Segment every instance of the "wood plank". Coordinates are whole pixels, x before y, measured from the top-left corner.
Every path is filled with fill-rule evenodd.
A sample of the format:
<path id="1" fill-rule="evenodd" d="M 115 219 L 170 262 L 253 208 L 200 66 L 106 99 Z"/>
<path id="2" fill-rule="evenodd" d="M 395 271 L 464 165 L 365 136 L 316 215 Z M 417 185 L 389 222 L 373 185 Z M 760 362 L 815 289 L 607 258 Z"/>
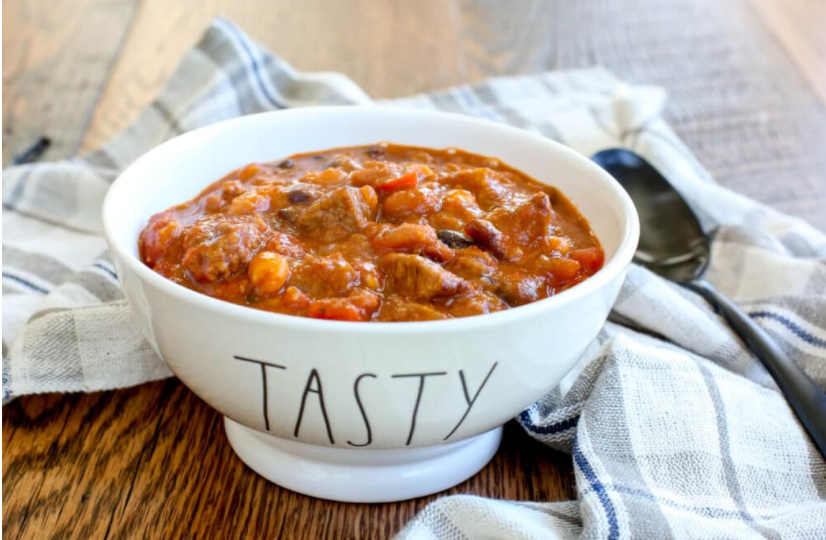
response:
<path id="1" fill-rule="evenodd" d="M 4 8 L 3 75 L 4 157 L 31 144 L 47 125 L 57 142 L 45 160 L 71 154 L 132 13 L 134 22 L 83 145 L 91 149 L 118 132 L 154 97 L 186 50 L 195 43 L 212 17 L 222 15 L 239 24 L 255 38 L 302 69 L 344 71 L 375 97 L 391 97 L 480 79 L 493 74 L 508 74 L 603 63 L 626 80 L 664 84 L 672 93 L 668 118 L 691 147 L 723 182 L 791 211 L 822 220 L 822 160 L 803 163 L 803 156 L 823 156 L 818 113 L 807 96 L 790 104 L 784 98 L 802 95 L 794 74 L 775 51 L 762 55 L 767 40 L 737 0 L 623 0 L 584 0 L 577 2 L 451 0 L 330 2 L 322 0 L 253 2 L 144 0 L 136 12 L 137 0 L 79 0 L 69 7 L 56 0 L 11 0 Z M 147 537 L 152 538 L 271 536 L 321 538 L 386 538 L 432 498 L 387 505 L 346 505 L 315 500 L 282 490 L 251 473 L 234 457 L 223 434 L 219 416 L 175 381 L 115 392 L 69 396 L 24 397 L 3 409 L 4 527 L 9 538 Z M 566 500 L 574 497 L 569 457 L 540 447 L 511 425 L 503 449 L 481 474 L 450 491 L 526 500 Z M 797 26 L 778 40 L 797 62 L 819 47 L 822 4 L 797 0 L 787 14 L 777 0 L 745 0 L 770 3 Z M 797 43 L 795 32 L 816 36 Z M 686 20 L 705 20 L 703 25 L 684 24 Z M 796 178 L 786 186 L 776 178 Z M 741 115 L 730 114 L 735 102 Z"/>
<path id="2" fill-rule="evenodd" d="M 2 55 L 3 77 L 3 165 L 8 164 L 11 157 L 27 149 L 45 134 L 53 143 L 43 159 L 57 159 L 73 155 L 78 149 L 103 84 L 106 80 L 136 6 L 139 0 L 80 0 L 69 2 L 54 0 L 17 0 L 3 3 L 3 40 Z"/>
<path id="3" fill-rule="evenodd" d="M 826 231 L 826 180 L 826 109 L 782 45 L 767 28 L 750 0 L 585 0 L 574 2 L 555 2 L 555 68 L 601 65 L 628 82 L 663 86 L 669 93 L 664 119 L 718 182 L 729 188 L 789 214 L 797 216 Z M 822 19 L 823 10 L 813 2 L 806 2 L 807 16 Z M 822 40 L 822 23 L 801 31 L 810 31 L 812 41 Z"/>
<path id="4" fill-rule="evenodd" d="M 36 538 L 48 530 L 49 537 L 103 538 L 120 503 L 128 494 L 128 488 L 158 428 L 158 422 L 151 416 L 152 408 L 174 388 L 161 385 L 149 386 L 118 392 L 58 396 L 50 395 L 21 399 L 4 408 L 3 430 L 14 430 L 14 442 L 4 446 L 3 461 L 3 529 L 8 538 Z"/>
<path id="5" fill-rule="evenodd" d="M 819 97 L 826 105 L 826 32 L 822 31 L 826 23 L 826 3 L 821 0 L 750 0 L 764 22 L 790 57 L 797 65 Z"/>
<path id="6" fill-rule="evenodd" d="M 83 143 L 83 150 L 95 149 L 127 126 L 158 92 L 171 74 L 181 56 L 196 43 L 212 19 L 221 16 L 233 21 L 257 41 L 299 69 L 311 71 L 336 71 L 345 73 L 375 98 L 388 98 L 435 90 L 462 83 L 479 81 L 490 76 L 533 72 L 550 68 L 554 58 L 554 41 L 551 36 L 556 3 L 545 0 L 515 0 L 507 6 L 478 0 L 419 0 L 415 2 L 360 0 L 333 2 L 326 0 L 303 0 L 299 10 L 291 0 L 275 0 L 265 3 L 224 0 L 184 0 L 171 4 L 163 0 L 143 0 L 121 58 L 113 72 Z"/>
<path id="7" fill-rule="evenodd" d="M 161 0 L 144 0 L 135 18 L 134 29 L 124 47 L 123 54 L 106 88 L 83 145 L 84 149 L 95 148 L 120 131 L 152 100 L 174 69 L 181 56 L 194 45 L 214 17 L 223 16 L 240 26 L 255 39 L 302 70 L 332 70 L 346 73 L 371 95 L 378 98 L 403 95 L 456 84 L 465 78 L 459 58 L 455 15 L 449 7 L 451 3 L 440 0 L 424 0 L 413 2 L 358 0 L 351 2 L 331 2 L 324 0 L 304 0 L 299 7 L 293 2 L 281 0 L 264 3 L 227 0 L 188 0 L 172 3 Z"/>
<path id="8" fill-rule="evenodd" d="M 13 444 L 4 445 L 3 466 L 3 530 L 9 539 L 41 538 L 46 530 L 52 538 L 145 538 L 149 539 L 208 538 L 388 538 L 436 496 L 398 503 L 366 505 L 336 503 L 303 496 L 273 485 L 249 470 L 234 454 L 225 437 L 221 416 L 174 379 L 120 391 L 81 395 L 24 397 L 3 408 L 3 433 L 13 433 Z M 574 497 L 571 457 L 542 447 L 513 424 L 507 426 L 504 444 L 491 463 L 476 476 L 445 493 L 467 493 L 514 500 L 568 500 Z"/>

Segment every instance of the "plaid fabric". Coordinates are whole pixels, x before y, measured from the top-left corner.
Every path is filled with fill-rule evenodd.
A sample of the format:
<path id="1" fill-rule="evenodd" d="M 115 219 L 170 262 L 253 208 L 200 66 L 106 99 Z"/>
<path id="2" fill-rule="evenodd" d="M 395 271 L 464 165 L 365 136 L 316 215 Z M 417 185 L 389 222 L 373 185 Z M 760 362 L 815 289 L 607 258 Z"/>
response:
<path id="1" fill-rule="evenodd" d="M 826 467 L 764 370 L 714 312 L 695 294 L 662 280 L 642 268 L 632 267 L 610 321 L 567 379 L 517 418 L 527 432 L 547 445 L 572 453 L 579 500 L 561 503 L 497 501 L 468 496 L 446 497 L 431 504 L 398 535 L 402 539 L 525 538 L 826 538 Z M 125 133 L 102 149 L 87 156 L 58 163 L 28 165 L 5 170 L 3 186 L 3 398 L 39 392 L 101 390 L 137 384 L 171 375 L 132 323 L 101 237 L 99 210 L 106 189 L 118 172 L 146 150 L 181 132 L 235 116 L 304 104 L 369 102 L 368 97 L 349 80 L 338 74 L 303 74 L 269 54 L 226 21 L 218 20 L 185 59 L 161 95 Z M 807 225 L 717 186 L 660 117 L 665 95 L 658 88 L 626 86 L 603 70 L 578 70 L 501 79 L 388 102 L 398 106 L 448 110 L 504 122 L 554 138 L 588 155 L 606 147 L 625 146 L 640 152 L 671 179 L 698 212 L 707 229 L 717 229 L 708 279 L 741 304 L 822 386 L 826 381 L 826 236 Z"/>

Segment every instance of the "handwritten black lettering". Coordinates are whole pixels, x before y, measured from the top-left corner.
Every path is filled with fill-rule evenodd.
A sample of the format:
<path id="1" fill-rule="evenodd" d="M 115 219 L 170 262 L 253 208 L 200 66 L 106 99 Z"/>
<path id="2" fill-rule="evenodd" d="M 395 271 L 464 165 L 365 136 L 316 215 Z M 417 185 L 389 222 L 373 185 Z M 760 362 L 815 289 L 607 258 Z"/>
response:
<path id="1" fill-rule="evenodd" d="M 419 377 L 419 385 L 415 405 L 413 410 L 411 424 L 409 434 L 406 442 L 406 446 L 410 445 L 415 431 L 417 415 L 425 383 L 426 377 L 433 376 L 443 376 L 447 374 L 446 372 L 432 372 L 428 373 L 422 373 L 400 374 L 392 375 L 391 378 L 408 378 Z"/>
<path id="2" fill-rule="evenodd" d="M 299 412 L 294 431 L 294 437 L 298 438 L 308 393 L 314 393 L 318 395 L 320 408 L 325 424 L 329 440 L 331 444 L 335 444 L 332 433 L 326 410 L 323 394 L 322 384 L 316 369 L 312 369 L 303 394 Z M 312 387 L 315 381 L 315 388 Z"/>
<path id="3" fill-rule="evenodd" d="M 470 396 L 468 390 L 466 381 L 463 370 L 459 370 L 459 374 L 461 381 L 466 402 L 468 406 L 466 410 L 456 425 L 443 440 L 445 441 L 451 437 L 461 425 L 463 423 L 479 395 L 482 390 L 488 381 L 491 375 L 499 363 L 495 361 L 486 376 L 472 398 Z"/>
<path id="4" fill-rule="evenodd" d="M 365 410 L 359 394 L 359 384 L 362 379 L 366 377 L 377 378 L 377 375 L 370 373 L 364 373 L 357 377 L 354 383 L 354 395 L 365 424 L 367 436 L 367 441 L 364 443 L 358 444 L 348 440 L 349 445 L 357 447 L 364 447 L 370 445 L 372 441 L 372 433 L 370 424 Z"/>
<path id="5" fill-rule="evenodd" d="M 259 364 L 261 369 L 262 386 L 263 390 L 263 413 L 265 424 L 265 429 L 270 432 L 270 426 L 268 412 L 268 391 L 266 371 L 267 366 L 283 370 L 288 369 L 284 366 L 259 360 L 238 356 L 232 356 L 236 360 Z"/>

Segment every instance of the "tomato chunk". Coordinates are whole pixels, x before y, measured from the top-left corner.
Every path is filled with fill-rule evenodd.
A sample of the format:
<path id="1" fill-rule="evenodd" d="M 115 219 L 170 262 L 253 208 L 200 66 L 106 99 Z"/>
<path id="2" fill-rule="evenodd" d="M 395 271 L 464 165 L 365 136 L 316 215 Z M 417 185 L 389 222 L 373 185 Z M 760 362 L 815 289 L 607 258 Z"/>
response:
<path id="1" fill-rule="evenodd" d="M 378 308 L 380 303 L 378 297 L 373 294 L 362 292 L 358 292 L 346 298 L 328 298 L 316 300 L 310 304 L 307 313 L 309 317 L 320 319 L 350 321 L 365 321 L 370 320 L 373 314 Z"/>
<path id="2" fill-rule="evenodd" d="M 415 188 L 418 184 L 418 176 L 416 172 L 410 172 L 408 173 L 393 179 L 384 182 L 376 186 L 376 191 L 380 192 L 387 193 Z"/>
<path id="3" fill-rule="evenodd" d="M 575 250 L 570 252 L 568 257 L 579 262 L 582 268 L 586 269 L 589 274 L 595 273 L 597 271 L 604 265 L 604 253 L 602 249 L 598 247 L 591 247 Z"/>
<path id="4" fill-rule="evenodd" d="M 362 321 L 367 320 L 360 309 L 345 299 L 337 298 L 329 298 L 312 302 L 309 307 L 307 313 L 309 317 L 319 319 L 349 321 Z"/>

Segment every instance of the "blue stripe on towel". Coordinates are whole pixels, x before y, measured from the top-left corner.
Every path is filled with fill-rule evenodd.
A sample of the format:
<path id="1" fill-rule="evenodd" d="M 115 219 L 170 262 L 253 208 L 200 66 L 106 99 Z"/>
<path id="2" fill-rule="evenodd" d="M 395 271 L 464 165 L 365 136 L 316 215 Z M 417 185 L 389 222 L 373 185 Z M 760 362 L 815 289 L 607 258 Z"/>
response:
<path id="1" fill-rule="evenodd" d="M 99 262 L 95 262 L 92 266 L 99 269 L 103 271 L 109 275 L 116 280 L 117 280 L 117 275 L 114 271 L 103 264 Z"/>
<path id="2" fill-rule="evenodd" d="M 523 427 L 532 433 L 540 435 L 549 435 L 559 433 L 565 431 L 574 427 L 578 424 L 579 416 L 576 416 L 551 425 L 543 426 L 537 426 L 531 421 L 529 409 L 524 411 L 519 415 L 518 420 Z"/>
<path id="3" fill-rule="evenodd" d="M 240 45 L 243 52 L 247 57 L 252 68 L 252 71 L 259 86 L 265 96 L 275 108 L 283 109 L 288 107 L 278 102 L 266 84 L 261 73 L 261 67 L 252 50 L 246 40 L 246 37 L 231 23 L 224 20 L 220 20 L 222 24 L 235 38 Z"/>
<path id="4" fill-rule="evenodd" d="M 18 283 L 32 290 L 46 295 L 49 291 L 24 279 L 14 275 L 2 271 L 2 276 L 4 279 L 8 279 Z"/>
<path id="5" fill-rule="evenodd" d="M 808 332 L 797 324 L 785 317 L 781 315 L 767 311 L 756 311 L 748 313 L 754 319 L 765 318 L 771 319 L 781 323 L 785 326 L 801 339 L 810 344 L 822 348 L 826 348 L 826 340 L 817 337 Z"/>
<path id="6" fill-rule="evenodd" d="M 575 439 L 573 447 L 573 456 L 576 464 L 585 476 L 589 483 L 592 489 L 597 495 L 598 499 L 602 505 L 609 524 L 609 531 L 608 540 L 617 540 L 619 537 L 619 528 L 615 508 L 603 485 L 599 480 L 579 447 L 579 440 Z"/>

